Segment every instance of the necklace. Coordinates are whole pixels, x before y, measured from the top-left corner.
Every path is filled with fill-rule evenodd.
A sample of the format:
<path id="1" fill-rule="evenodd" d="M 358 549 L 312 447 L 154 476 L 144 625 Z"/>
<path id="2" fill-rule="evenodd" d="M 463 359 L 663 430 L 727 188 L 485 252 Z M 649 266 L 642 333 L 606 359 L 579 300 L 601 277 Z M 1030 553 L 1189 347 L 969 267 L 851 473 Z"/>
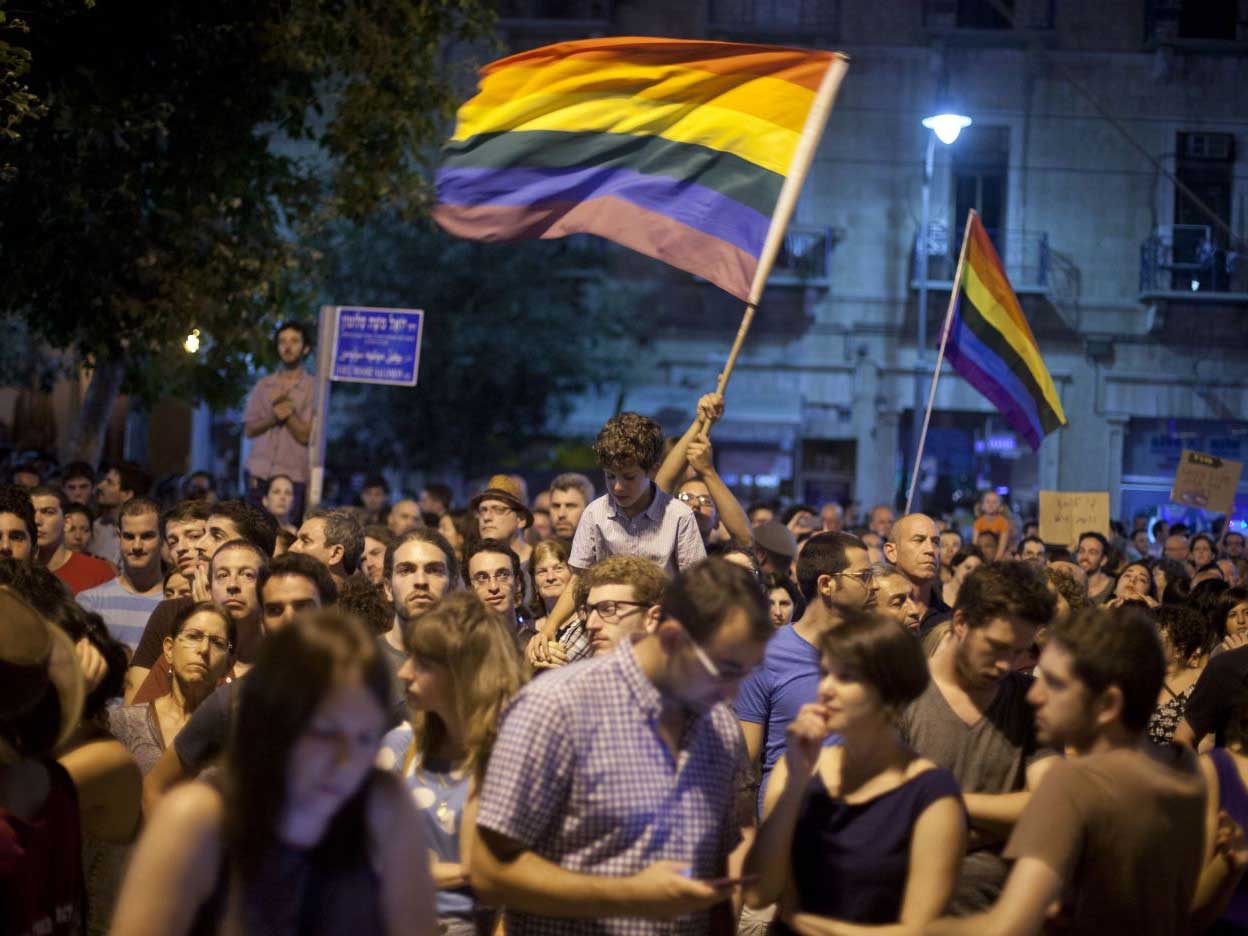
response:
<path id="1" fill-rule="evenodd" d="M 423 768 L 416 763 L 416 750 L 414 740 L 406 753 L 404 764 L 404 774 L 410 770 L 413 776 L 432 794 L 435 786 L 448 793 L 455 790 L 457 784 L 448 782 L 438 773 L 427 774 Z M 449 803 L 445 794 L 438 796 L 435 792 L 436 806 L 433 810 L 435 819 L 446 834 L 455 835 L 458 824 L 458 813 Z M 451 771 L 447 775 L 453 780 L 462 780 L 462 772 Z"/>

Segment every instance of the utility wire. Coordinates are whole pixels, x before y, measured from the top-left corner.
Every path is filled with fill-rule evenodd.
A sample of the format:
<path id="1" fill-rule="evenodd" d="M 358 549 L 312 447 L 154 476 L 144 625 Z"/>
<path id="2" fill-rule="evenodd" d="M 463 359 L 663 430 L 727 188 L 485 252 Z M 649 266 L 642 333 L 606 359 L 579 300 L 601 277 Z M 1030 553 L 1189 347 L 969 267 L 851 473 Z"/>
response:
<path id="1" fill-rule="evenodd" d="M 1099 115 L 1118 131 L 1121 136 L 1166 178 L 1221 231 L 1225 233 L 1229 243 L 1234 244 L 1243 240 L 1233 232 L 1228 223 L 1224 220 L 1144 146 L 1137 140 L 1120 120 L 1081 84 L 1055 56 L 1049 55 L 1047 60 L 1060 76 L 1097 111 Z M 1014 13 L 1000 0 L 987 0 L 988 4 L 1008 23 L 1014 24 Z"/>

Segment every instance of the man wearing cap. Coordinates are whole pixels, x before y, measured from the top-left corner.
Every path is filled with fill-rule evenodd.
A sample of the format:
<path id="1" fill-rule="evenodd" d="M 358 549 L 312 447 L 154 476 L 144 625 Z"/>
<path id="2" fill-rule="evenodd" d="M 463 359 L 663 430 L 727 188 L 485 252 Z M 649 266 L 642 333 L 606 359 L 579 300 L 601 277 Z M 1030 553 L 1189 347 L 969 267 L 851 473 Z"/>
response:
<path id="1" fill-rule="evenodd" d="M 85 695 L 83 677 L 68 635 L 42 618 L 10 588 L 0 587 L 0 748 L 0 814 L 3 818 L 0 859 L 0 926 L 4 932 L 62 934 L 85 932 L 85 884 L 82 866 L 82 822 L 74 782 L 64 768 L 49 756 L 77 727 Z M 55 693 L 56 704 L 42 704 L 49 694 Z"/>
<path id="2" fill-rule="evenodd" d="M 470 509 L 477 518 L 480 538 L 498 540 L 508 545 L 519 558 L 523 566 L 527 567 L 533 547 L 524 540 L 524 532 L 533 524 L 533 517 L 512 477 L 502 474 L 491 477 L 488 486 L 470 502 Z"/>
<path id="3" fill-rule="evenodd" d="M 797 542 L 793 533 L 782 522 L 772 519 L 755 526 L 753 530 L 755 553 L 762 575 L 776 574 L 784 578 L 790 578 L 792 574 L 792 563 L 797 551 Z"/>

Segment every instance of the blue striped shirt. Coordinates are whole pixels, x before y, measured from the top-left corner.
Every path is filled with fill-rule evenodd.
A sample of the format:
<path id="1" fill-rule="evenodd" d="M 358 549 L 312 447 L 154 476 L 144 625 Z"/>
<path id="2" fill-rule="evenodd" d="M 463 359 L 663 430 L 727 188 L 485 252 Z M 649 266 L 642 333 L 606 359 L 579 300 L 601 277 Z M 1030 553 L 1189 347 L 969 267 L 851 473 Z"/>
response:
<path id="1" fill-rule="evenodd" d="M 573 541 L 568 566 L 581 573 L 599 561 L 615 555 L 631 555 L 649 559 L 673 575 L 706 558 L 706 551 L 692 510 L 652 483 L 653 498 L 647 509 L 637 516 L 630 519 L 608 494 L 597 498 L 586 507 L 579 522 Z"/>
<path id="2" fill-rule="evenodd" d="M 112 636 L 133 651 L 138 645 L 150 616 L 163 597 L 163 589 L 159 586 L 147 593 L 141 594 L 132 593 L 123 587 L 119 578 L 114 578 L 103 584 L 83 591 L 75 597 L 84 608 L 99 614 L 104 620 Z"/>

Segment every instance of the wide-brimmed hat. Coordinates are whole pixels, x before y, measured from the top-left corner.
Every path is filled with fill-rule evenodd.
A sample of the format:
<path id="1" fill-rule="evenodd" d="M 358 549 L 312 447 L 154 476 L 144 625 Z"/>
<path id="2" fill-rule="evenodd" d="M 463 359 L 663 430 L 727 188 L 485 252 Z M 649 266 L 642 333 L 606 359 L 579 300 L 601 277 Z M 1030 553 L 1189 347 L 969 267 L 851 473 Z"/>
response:
<path id="1" fill-rule="evenodd" d="M 482 502 L 486 500 L 496 500 L 504 503 L 516 512 L 523 519 L 526 530 L 532 526 L 534 518 L 532 513 L 519 495 L 518 488 L 512 479 L 505 475 L 496 475 L 491 477 L 486 489 L 471 500 L 469 507 L 474 513 Z"/>
<path id="2" fill-rule="evenodd" d="M 0 586 L 0 719 L 8 725 L 21 724 L 24 719 L 30 717 L 49 692 L 56 692 L 59 699 L 59 729 L 54 747 L 64 741 L 76 727 L 81 715 L 85 694 L 85 684 L 72 642 L 66 633 L 45 619 L 8 586 Z M 17 762 L 23 756 L 0 738 L 0 764 Z"/>
<path id="3" fill-rule="evenodd" d="M 793 533 L 781 523 L 775 520 L 769 520 L 753 528 L 754 539 L 757 544 L 772 553 L 791 559 L 797 554 L 797 542 Z"/>

